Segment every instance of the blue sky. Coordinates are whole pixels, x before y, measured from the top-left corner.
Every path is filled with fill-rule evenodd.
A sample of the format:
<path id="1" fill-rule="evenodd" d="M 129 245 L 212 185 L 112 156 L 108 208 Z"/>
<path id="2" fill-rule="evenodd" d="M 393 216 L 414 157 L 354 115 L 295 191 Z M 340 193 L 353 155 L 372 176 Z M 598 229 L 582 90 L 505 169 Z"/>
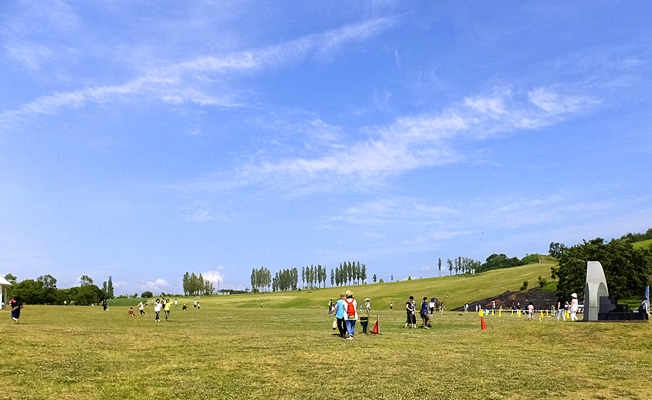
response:
<path id="1" fill-rule="evenodd" d="M 180 292 L 184 272 L 203 273 L 222 287 L 248 288 L 251 269 L 264 266 L 274 271 L 314 264 L 336 267 L 341 261 L 359 261 L 383 279 L 438 276 L 437 260 L 463 256 L 484 261 L 492 252 L 522 257 L 529 253 L 546 253 L 551 241 L 572 245 L 596 237 L 611 238 L 652 228 L 652 29 L 649 3 L 584 1 L 570 2 L 234 1 L 126 1 L 8 1 L 0 3 L 0 273 L 13 273 L 21 280 L 51 273 L 62 287 L 75 286 L 83 273 L 100 285 L 111 275 L 119 293 Z"/>

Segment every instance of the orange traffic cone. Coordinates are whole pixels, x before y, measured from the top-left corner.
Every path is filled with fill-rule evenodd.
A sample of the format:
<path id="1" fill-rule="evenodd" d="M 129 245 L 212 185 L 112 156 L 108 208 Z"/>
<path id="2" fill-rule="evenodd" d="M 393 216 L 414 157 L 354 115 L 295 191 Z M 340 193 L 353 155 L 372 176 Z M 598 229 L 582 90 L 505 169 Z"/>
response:
<path id="1" fill-rule="evenodd" d="M 377 334 L 379 333 L 378 331 L 379 329 L 378 320 L 375 325 L 375 326 L 371 332 L 373 334 Z"/>
<path id="2" fill-rule="evenodd" d="M 483 317 L 481 317 L 481 330 L 485 330 L 486 328 L 485 322 Z"/>

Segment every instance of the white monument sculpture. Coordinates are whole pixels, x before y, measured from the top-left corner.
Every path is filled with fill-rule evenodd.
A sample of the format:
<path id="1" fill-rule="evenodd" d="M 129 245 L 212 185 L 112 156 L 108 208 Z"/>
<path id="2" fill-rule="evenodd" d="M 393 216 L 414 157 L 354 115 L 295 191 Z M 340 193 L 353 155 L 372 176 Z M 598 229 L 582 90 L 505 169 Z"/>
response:
<path id="1" fill-rule="evenodd" d="M 609 295 L 608 288 L 603 268 L 600 262 L 596 261 L 589 261 L 587 264 L 587 269 L 584 299 L 584 321 L 598 321 L 598 314 L 600 311 L 601 297 L 608 297 Z"/>

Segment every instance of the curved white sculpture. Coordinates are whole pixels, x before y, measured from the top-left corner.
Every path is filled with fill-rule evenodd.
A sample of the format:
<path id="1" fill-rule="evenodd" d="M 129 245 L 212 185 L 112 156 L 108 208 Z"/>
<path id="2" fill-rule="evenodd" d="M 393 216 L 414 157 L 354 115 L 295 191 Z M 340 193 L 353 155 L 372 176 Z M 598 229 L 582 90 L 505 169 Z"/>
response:
<path id="1" fill-rule="evenodd" d="M 587 269 L 584 299 L 584 321 L 598 321 L 598 314 L 600 310 L 600 298 L 603 296 L 609 296 L 608 288 L 603 268 L 600 262 L 596 261 L 589 261 L 587 264 Z"/>

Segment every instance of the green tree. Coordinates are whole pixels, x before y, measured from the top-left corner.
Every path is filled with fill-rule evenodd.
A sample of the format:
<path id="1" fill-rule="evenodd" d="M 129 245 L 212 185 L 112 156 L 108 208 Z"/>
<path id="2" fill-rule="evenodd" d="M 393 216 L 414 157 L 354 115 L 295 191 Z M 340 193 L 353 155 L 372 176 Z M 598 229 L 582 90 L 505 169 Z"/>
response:
<path id="1" fill-rule="evenodd" d="M 538 278 L 538 284 L 540 288 L 541 288 L 545 287 L 547 283 L 547 279 L 544 278 L 540 275 Z"/>
<path id="2" fill-rule="evenodd" d="M 41 283 L 42 289 L 42 294 L 39 302 L 50 304 L 55 303 L 57 295 L 57 289 L 56 284 L 57 280 L 51 275 L 47 274 L 39 277 L 37 281 Z"/>
<path id="3" fill-rule="evenodd" d="M 438 260 L 439 275 L 440 275 L 441 278 L 442 261 L 440 257 Z"/>
<path id="4" fill-rule="evenodd" d="M 565 245 L 560 243 L 552 242 L 549 247 L 549 255 L 559 260 L 563 255 L 566 250 L 567 249 Z"/>
<path id="5" fill-rule="evenodd" d="M 94 280 L 87 275 L 82 275 L 79 282 L 80 284 L 80 286 L 92 285 Z"/>
<path id="6" fill-rule="evenodd" d="M 150 291 L 146 291 L 141 294 L 142 299 L 143 298 L 151 298 L 153 297 L 153 293 Z"/>
<path id="7" fill-rule="evenodd" d="M 44 295 L 43 285 L 42 282 L 31 279 L 27 279 L 20 282 L 12 286 L 12 297 L 21 299 L 24 303 L 31 304 L 37 304 L 44 303 L 43 299 Z"/>
<path id="8" fill-rule="evenodd" d="M 373 283 L 376 283 L 377 279 L 376 273 L 375 275 L 374 273 L 372 280 L 373 278 Z"/>
<path id="9" fill-rule="evenodd" d="M 616 300 L 629 297 L 637 297 L 643 294 L 648 281 L 648 277 L 652 272 L 652 249 L 634 249 L 631 243 L 622 239 L 615 239 L 607 243 L 601 238 L 597 238 L 569 248 L 561 256 L 558 269 L 553 267 L 552 271 L 559 279 L 557 288 L 561 299 L 568 299 L 573 292 L 578 293 L 579 298 L 583 296 L 586 278 L 586 267 L 588 261 L 598 261 L 602 264 L 610 296 Z"/>
<path id="10" fill-rule="evenodd" d="M 109 276 L 107 292 L 107 297 L 108 299 L 112 299 L 115 298 L 113 282 L 112 281 L 112 276 Z"/>
<path id="11" fill-rule="evenodd" d="M 74 299 L 75 303 L 81 305 L 87 305 L 99 303 L 102 295 L 102 291 L 96 285 L 92 284 L 86 284 L 79 287 L 75 294 Z"/>

